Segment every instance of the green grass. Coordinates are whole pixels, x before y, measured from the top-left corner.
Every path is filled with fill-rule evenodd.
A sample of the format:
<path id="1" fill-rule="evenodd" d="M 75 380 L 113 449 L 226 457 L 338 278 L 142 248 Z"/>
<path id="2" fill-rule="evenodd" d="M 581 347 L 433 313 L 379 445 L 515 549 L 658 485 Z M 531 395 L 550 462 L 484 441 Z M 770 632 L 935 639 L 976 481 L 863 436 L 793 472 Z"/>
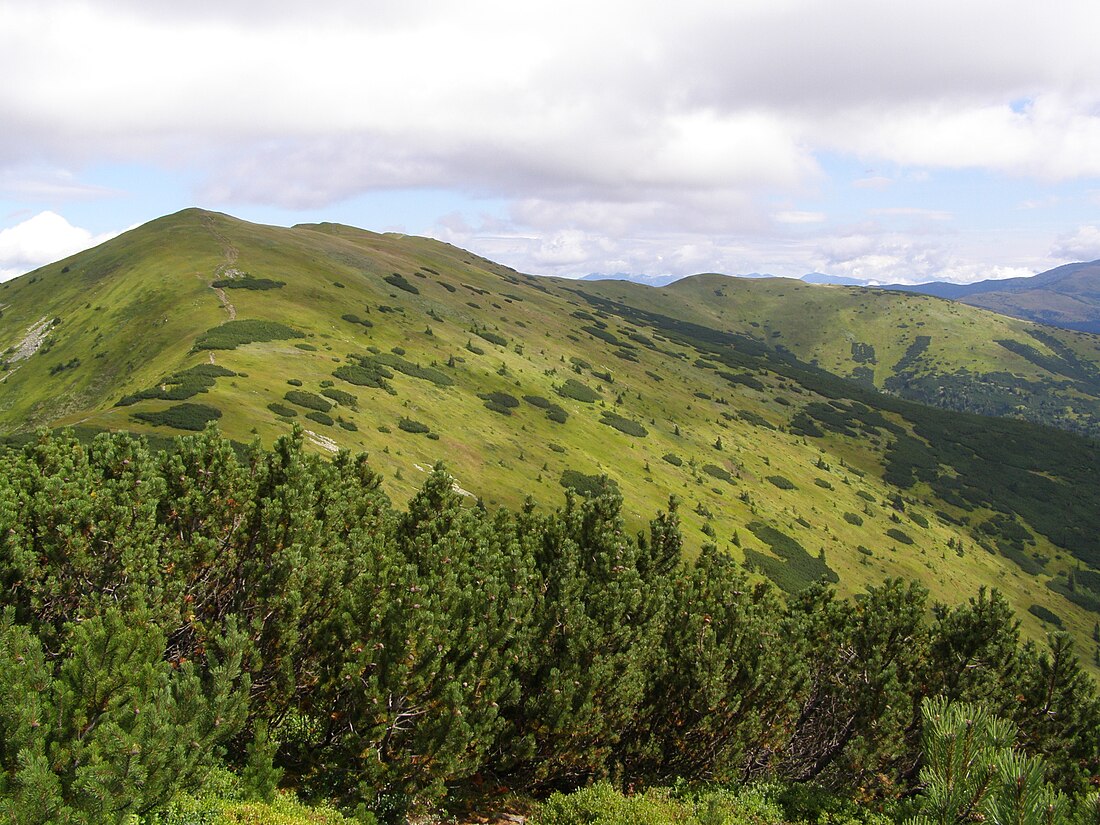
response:
<path id="1" fill-rule="evenodd" d="M 298 420 L 351 451 L 367 451 L 387 493 L 400 503 L 418 487 L 418 470 L 443 458 L 461 486 L 493 506 L 561 506 L 561 477 L 609 478 L 623 490 L 630 532 L 675 496 L 683 502 L 687 556 L 698 554 L 708 522 L 724 548 L 764 576 L 790 564 L 745 526 L 758 521 L 795 540 L 814 564 L 822 549 L 843 593 L 853 594 L 889 575 L 921 579 L 940 602 L 994 583 L 1015 603 L 1026 633 L 1038 638 L 1046 631 L 1028 607 L 1037 603 L 1062 617 L 1065 629 L 1086 642 L 1100 604 L 1100 591 L 1068 584 L 1067 572 L 1089 563 L 1100 530 L 1097 492 L 1091 443 L 1019 422 L 997 423 L 918 408 L 835 379 L 869 366 L 879 387 L 902 365 L 916 383 L 948 375 L 951 391 L 987 385 L 1022 394 L 1014 380 L 1043 384 L 1031 397 L 1085 416 L 1098 339 L 1054 330 L 1052 339 L 1034 338 L 1023 323 L 928 298 L 782 282 L 743 282 L 704 276 L 658 291 L 623 282 L 584 283 L 529 278 L 434 241 L 334 226 L 266 227 L 187 209 L 0 287 L 0 361 L 39 319 L 57 319 L 49 352 L 29 357 L 0 387 L 0 435 L 25 437 L 37 426 L 70 424 L 171 436 L 172 406 L 191 401 L 221 412 L 218 426 L 237 441 L 271 441 Z M 226 289 L 239 321 L 232 323 L 210 284 L 226 261 L 226 242 L 237 251 L 239 268 L 286 283 L 280 289 Z M 283 397 L 291 378 L 330 408 L 297 407 Z M 193 349 L 213 331 L 236 349 Z M 398 429 L 401 418 L 425 428 L 416 439 Z M 402 271 L 416 294 L 383 280 Z M 308 410 L 336 420 L 331 426 L 303 420 Z M 896 528 L 915 539 L 905 546 L 885 535 Z M 708 468 L 722 469 L 737 481 L 734 488 Z M 898 495 L 906 499 L 904 512 L 889 506 Z M 995 340 L 1025 343 L 1014 351 Z M 745 547 L 724 543 L 736 533 Z M 813 577 L 792 575 L 791 587 Z"/>

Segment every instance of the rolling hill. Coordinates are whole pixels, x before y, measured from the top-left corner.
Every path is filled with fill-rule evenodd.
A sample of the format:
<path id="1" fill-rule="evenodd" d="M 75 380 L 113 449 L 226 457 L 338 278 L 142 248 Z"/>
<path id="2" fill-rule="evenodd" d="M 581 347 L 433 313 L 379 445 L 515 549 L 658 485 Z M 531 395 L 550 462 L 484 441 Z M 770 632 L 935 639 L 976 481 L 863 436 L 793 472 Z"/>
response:
<path id="1" fill-rule="evenodd" d="M 947 298 L 1007 315 L 1067 329 L 1100 334 L 1100 261 L 1068 264 L 1030 277 L 991 280 L 965 285 L 938 282 L 911 286 L 894 286 L 886 288 L 922 293 Z"/>
<path id="2" fill-rule="evenodd" d="M 324 224 L 269 228 L 194 208 L 153 221 L 111 241 L 0 286 L 0 431 L 16 444 L 39 426 L 76 428 L 80 433 L 125 429 L 156 438 L 182 434 L 214 421 L 233 439 L 269 442 L 297 427 L 316 450 L 367 450 L 391 497 L 406 500 L 442 459 L 463 491 L 489 505 L 559 504 L 564 486 L 585 490 L 605 475 L 622 489 L 627 517 L 639 528 L 674 495 L 681 499 L 688 553 L 711 541 L 788 591 L 823 578 L 851 595 L 889 575 L 921 580 L 940 601 L 955 603 L 988 584 L 1000 588 L 1016 605 L 1027 633 L 1036 637 L 1060 623 L 1092 654 L 1091 632 L 1100 612 L 1099 446 L 1078 435 L 1020 420 L 984 417 L 912 403 L 930 386 L 949 386 L 956 395 L 931 400 L 972 411 L 1000 392 L 1020 402 L 1003 411 L 1095 432 L 1099 338 L 1057 332 L 925 296 L 778 280 L 742 281 L 703 274 L 660 289 L 623 282 L 574 282 L 524 275 L 439 241 Z"/>

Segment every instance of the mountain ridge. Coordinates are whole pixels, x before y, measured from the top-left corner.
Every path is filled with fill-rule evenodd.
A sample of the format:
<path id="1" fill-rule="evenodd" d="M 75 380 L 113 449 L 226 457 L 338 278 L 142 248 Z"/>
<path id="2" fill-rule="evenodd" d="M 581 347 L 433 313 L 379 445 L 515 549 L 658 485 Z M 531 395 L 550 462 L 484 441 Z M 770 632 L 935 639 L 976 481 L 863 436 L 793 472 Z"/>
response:
<path id="1" fill-rule="evenodd" d="M 1029 423 L 945 413 L 889 396 L 850 373 L 854 367 L 892 368 L 931 324 L 946 324 L 951 336 L 934 336 L 914 377 L 941 375 L 965 353 L 1034 383 L 1044 379 L 1051 399 L 1065 377 L 1042 366 L 1089 369 L 1100 341 L 1067 333 L 1050 343 L 1027 337 L 1023 323 L 930 298 L 783 279 L 748 281 L 703 274 L 659 289 L 618 282 L 580 282 L 526 275 L 439 241 L 326 224 L 271 228 L 200 210 L 184 210 L 0 286 L 0 359 L 10 362 L 34 324 L 48 322 L 39 346 L 0 385 L 0 432 L 26 441 L 38 424 L 172 436 L 214 421 L 230 438 L 267 442 L 299 425 L 312 449 L 367 451 L 387 493 L 400 502 L 416 492 L 429 467 L 443 459 L 461 487 L 491 507 L 558 501 L 565 486 L 583 489 L 605 475 L 623 491 L 627 521 L 638 527 L 674 495 L 682 500 L 687 554 L 713 542 L 756 572 L 795 589 L 826 573 L 847 594 L 888 575 L 919 579 L 942 601 L 992 582 L 1005 590 L 1032 637 L 1045 632 L 1032 604 L 1051 612 L 1086 645 L 1096 614 L 1084 606 L 1086 587 L 1066 596 L 1067 576 L 1078 564 L 1100 565 L 1100 527 L 1090 510 L 1073 509 L 1071 497 L 1095 498 L 1096 442 Z M 885 343 L 889 325 L 912 316 L 906 339 Z M 884 315 L 874 335 L 856 336 L 876 313 Z M 1020 345 L 1015 352 L 987 340 L 1002 334 Z M 979 386 L 960 371 L 960 386 Z M 1037 495 L 1053 503 L 1036 509 Z"/>

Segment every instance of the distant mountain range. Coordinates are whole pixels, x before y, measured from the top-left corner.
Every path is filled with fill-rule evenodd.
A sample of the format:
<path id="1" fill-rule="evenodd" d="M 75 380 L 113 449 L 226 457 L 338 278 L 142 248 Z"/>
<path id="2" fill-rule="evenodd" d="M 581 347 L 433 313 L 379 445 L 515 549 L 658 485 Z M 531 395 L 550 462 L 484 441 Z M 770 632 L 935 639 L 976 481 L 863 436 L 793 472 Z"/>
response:
<path id="1" fill-rule="evenodd" d="M 662 287 L 688 276 L 635 274 L 618 272 L 613 274 L 591 273 L 579 279 L 585 281 L 628 281 L 650 286 Z M 817 272 L 804 274 L 799 279 L 807 283 L 858 286 L 866 286 L 871 284 L 865 280 L 841 276 L 835 276 Z M 753 272 L 739 274 L 734 277 L 750 279 L 762 279 L 782 277 L 766 273 Z"/>
<path id="2" fill-rule="evenodd" d="M 892 285 L 885 288 L 931 295 L 957 301 L 1003 314 L 1062 328 L 1093 333 L 1100 332 L 1100 260 L 1091 262 L 1067 264 L 1033 276 L 996 280 L 988 280 L 966 285 L 938 282 L 916 285 Z"/>
<path id="3" fill-rule="evenodd" d="M 867 280 L 815 272 L 803 275 L 799 280 L 812 284 L 861 286 L 923 294 L 956 301 L 1013 317 L 1076 331 L 1100 333 L 1100 260 L 1089 262 L 1067 264 L 1029 277 L 989 280 L 968 284 L 937 282 L 912 285 L 906 284 L 875 284 Z M 671 275 L 656 276 L 636 274 L 617 273 L 613 275 L 592 274 L 584 277 L 585 281 L 617 280 L 662 287 L 681 279 Z M 757 279 L 775 278 L 779 276 L 754 272 L 735 276 L 740 278 Z"/>

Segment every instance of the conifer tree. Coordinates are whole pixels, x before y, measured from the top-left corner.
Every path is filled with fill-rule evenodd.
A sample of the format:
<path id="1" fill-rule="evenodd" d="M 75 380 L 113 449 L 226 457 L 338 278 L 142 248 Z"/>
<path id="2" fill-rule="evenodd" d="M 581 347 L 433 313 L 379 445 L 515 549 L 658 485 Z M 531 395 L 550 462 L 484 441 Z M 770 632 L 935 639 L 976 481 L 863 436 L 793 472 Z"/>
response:
<path id="1" fill-rule="evenodd" d="M 191 662 L 174 668 L 163 659 L 164 635 L 134 614 L 111 610 L 66 628 L 67 636 L 56 661 L 48 660 L 38 639 L 27 627 L 13 624 L 14 612 L 8 609 L 0 625 L 0 804 L 9 821 L 29 825 L 57 821 L 118 823 L 131 814 L 143 814 L 164 803 L 177 789 L 191 786 L 216 755 L 218 746 L 241 729 L 246 717 L 247 681 L 240 670 L 242 638 L 231 631 L 207 660 L 205 679 Z"/>
<path id="2" fill-rule="evenodd" d="M 538 591 L 532 641 L 536 656 L 519 666 L 524 702 L 515 715 L 512 733 L 515 753 L 531 757 L 514 759 L 510 770 L 542 784 L 571 784 L 611 772 L 620 738 L 633 718 L 645 691 L 659 636 L 659 599 L 647 588 L 641 568 L 656 572 L 653 556 L 644 562 L 639 543 L 626 537 L 621 517 L 621 498 L 616 488 L 605 483 L 601 493 L 580 502 L 570 491 L 564 509 L 542 520 L 528 519 L 524 525 L 541 536 L 536 552 Z M 657 558 L 667 554 L 666 539 L 658 539 Z"/>
<path id="3" fill-rule="evenodd" d="M 392 538 L 375 546 L 352 589 L 335 644 L 348 653 L 339 671 L 328 676 L 317 697 L 318 710 L 329 710 L 333 748 L 327 766 L 350 787 L 361 786 L 361 796 L 400 798 L 416 793 L 438 794 L 445 783 L 468 776 L 479 768 L 503 726 L 502 708 L 519 700 L 515 669 L 524 640 L 532 598 L 531 568 L 506 513 L 497 519 L 474 507 L 463 507 L 449 474 L 438 466 L 392 529 Z"/>
<path id="4" fill-rule="evenodd" d="M 782 606 L 770 585 L 750 586 L 731 558 L 708 544 L 693 568 L 682 570 L 670 589 L 668 615 L 650 686 L 631 733 L 631 774 L 658 783 L 681 778 L 689 780 L 726 781 L 741 777 L 753 754 L 781 745 L 779 730 L 791 709 L 791 700 L 798 690 L 798 659 L 802 651 L 781 634 Z"/>
<path id="5" fill-rule="evenodd" d="M 1065 798 L 1044 781 L 1044 766 L 1041 760 L 1014 750 L 1017 728 L 1012 722 L 993 715 L 981 706 L 967 703 L 949 703 L 947 699 L 940 697 L 926 700 L 923 707 L 923 765 L 920 775 L 922 785 L 918 814 L 907 825 L 961 825 L 968 822 L 983 821 L 1007 825 L 1068 825 L 1069 806 Z"/>
<path id="6" fill-rule="evenodd" d="M 780 774 L 798 781 L 834 781 L 852 785 L 871 781 L 904 752 L 904 735 L 911 718 L 910 698 L 916 691 L 927 641 L 923 618 L 927 592 L 917 584 L 891 580 L 878 587 L 870 587 L 865 598 L 858 602 L 837 600 L 833 592 L 817 586 L 800 593 L 791 604 L 792 617 L 799 623 L 798 633 L 812 645 L 808 658 L 809 675 L 789 741 L 777 764 Z"/>

